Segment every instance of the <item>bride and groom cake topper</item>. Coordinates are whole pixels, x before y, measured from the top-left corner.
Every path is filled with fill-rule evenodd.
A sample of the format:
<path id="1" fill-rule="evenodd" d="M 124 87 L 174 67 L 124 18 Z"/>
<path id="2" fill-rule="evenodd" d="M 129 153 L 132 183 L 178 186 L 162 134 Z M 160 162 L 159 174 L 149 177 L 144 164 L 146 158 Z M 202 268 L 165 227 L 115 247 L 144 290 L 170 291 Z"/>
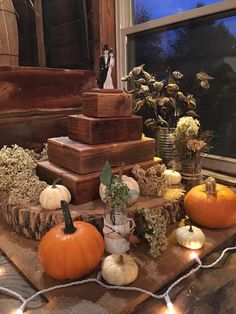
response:
<path id="1" fill-rule="evenodd" d="M 114 68 L 114 54 L 113 49 L 108 47 L 108 44 L 104 44 L 103 49 L 103 54 L 100 56 L 99 61 L 99 75 L 97 80 L 99 87 L 99 88 L 106 89 L 112 89 L 114 88 L 112 80 L 112 75 L 111 77 L 113 66 Z"/>

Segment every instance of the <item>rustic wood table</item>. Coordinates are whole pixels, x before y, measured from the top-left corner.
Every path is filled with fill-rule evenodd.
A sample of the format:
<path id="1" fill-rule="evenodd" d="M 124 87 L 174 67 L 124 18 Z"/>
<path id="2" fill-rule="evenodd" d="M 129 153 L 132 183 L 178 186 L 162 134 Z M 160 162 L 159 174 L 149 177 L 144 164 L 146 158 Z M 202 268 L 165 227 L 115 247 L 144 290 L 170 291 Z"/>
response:
<path id="1" fill-rule="evenodd" d="M 30 314 L 69 313 L 98 314 L 117 313 L 167 313 L 163 299 L 159 301 L 149 298 L 146 294 L 135 292 L 106 290 L 97 284 L 90 283 L 58 290 L 47 293 L 29 304 L 26 313 Z M 227 313 L 236 313 L 235 289 L 236 285 L 236 254 L 233 252 L 225 257 L 215 268 L 201 270 L 174 288 L 170 295 L 178 313 L 210 314 Z M 43 273 L 37 257 L 38 241 L 27 239 L 11 230 L 2 222 L 0 226 L 0 267 L 1 285 L 19 292 L 25 297 L 29 297 L 35 292 L 59 283 Z M 163 291 L 179 276 L 193 267 L 195 263 L 190 257 L 190 252 L 176 244 L 171 232 L 175 226 L 170 226 L 169 230 L 170 234 L 168 247 L 163 253 L 161 257 L 155 258 L 150 258 L 147 253 L 147 248 L 143 242 L 138 248 L 132 248 L 130 254 L 134 256 L 139 266 L 139 274 L 133 286 L 149 290 L 156 293 Z M 224 246 L 236 245 L 236 225 L 234 227 L 222 230 L 204 230 L 207 240 L 204 248 L 198 251 L 204 262 L 209 263 L 215 260 Z M 12 314 L 20 306 L 20 302 L 11 297 L 0 294 L 0 314 Z M 97 271 L 90 276 L 96 277 Z"/>

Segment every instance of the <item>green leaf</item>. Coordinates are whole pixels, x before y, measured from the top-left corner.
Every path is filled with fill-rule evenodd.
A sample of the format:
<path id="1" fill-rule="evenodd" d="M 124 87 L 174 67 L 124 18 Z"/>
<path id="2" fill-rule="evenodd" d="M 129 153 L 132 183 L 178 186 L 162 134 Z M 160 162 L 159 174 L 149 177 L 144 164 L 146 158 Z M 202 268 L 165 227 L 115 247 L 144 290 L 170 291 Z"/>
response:
<path id="1" fill-rule="evenodd" d="M 106 161 L 101 173 L 100 178 L 101 184 L 102 182 L 105 186 L 110 187 L 112 178 L 112 171 L 110 163 L 107 161 Z"/>
<path id="2" fill-rule="evenodd" d="M 135 196 L 139 196 L 139 193 L 135 190 L 129 190 L 128 193 L 128 197 L 130 198 Z"/>

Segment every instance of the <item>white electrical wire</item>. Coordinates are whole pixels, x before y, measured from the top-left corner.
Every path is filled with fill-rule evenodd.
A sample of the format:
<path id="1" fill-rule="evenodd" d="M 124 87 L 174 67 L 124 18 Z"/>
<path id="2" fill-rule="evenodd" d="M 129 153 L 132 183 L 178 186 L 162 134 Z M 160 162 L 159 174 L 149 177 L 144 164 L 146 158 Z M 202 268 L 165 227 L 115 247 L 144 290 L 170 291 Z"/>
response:
<path id="1" fill-rule="evenodd" d="M 235 250 L 236 246 L 226 248 L 216 260 L 211 264 L 207 265 L 203 265 L 198 255 L 193 255 L 193 259 L 195 259 L 198 264 L 198 266 L 179 278 L 173 283 L 170 286 L 163 294 L 158 295 L 144 289 L 136 287 L 118 286 L 113 286 L 105 284 L 98 279 L 92 278 L 77 281 L 66 284 L 57 285 L 37 292 L 27 299 L 25 299 L 18 293 L 12 290 L 0 286 L 0 292 L 2 292 L 14 296 L 22 302 L 22 305 L 18 308 L 17 313 L 23 313 L 28 303 L 41 294 L 54 290 L 82 284 L 87 283 L 92 283 L 90 282 L 96 283 L 103 287 L 107 289 L 114 290 L 122 290 L 135 291 L 147 294 L 152 297 L 156 299 L 165 299 L 166 304 L 170 314 L 174 313 L 174 308 L 169 295 L 171 290 L 182 281 L 191 275 L 196 272 L 201 268 L 207 269 L 212 267 L 216 265 L 223 257 L 226 252 L 231 250 Z"/>

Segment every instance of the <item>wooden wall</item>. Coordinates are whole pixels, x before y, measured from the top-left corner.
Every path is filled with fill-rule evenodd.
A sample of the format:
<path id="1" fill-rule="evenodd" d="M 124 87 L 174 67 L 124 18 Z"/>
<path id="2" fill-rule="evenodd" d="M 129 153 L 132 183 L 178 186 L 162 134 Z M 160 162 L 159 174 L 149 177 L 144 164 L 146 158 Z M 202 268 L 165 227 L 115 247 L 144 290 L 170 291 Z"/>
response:
<path id="1" fill-rule="evenodd" d="M 17 67 L 0 67 L 0 146 L 13 144 L 15 143 L 23 147 L 32 148 L 36 150 L 40 149 L 49 137 L 67 135 L 67 115 L 81 113 L 81 96 L 84 91 L 88 91 L 95 87 L 95 82 L 94 73 L 90 71 L 74 70 L 67 70 L 43 68 Z"/>
<path id="2" fill-rule="evenodd" d="M 96 74 L 97 75 L 99 71 L 99 57 L 102 53 L 102 48 L 104 44 L 108 44 L 116 52 L 116 39 L 115 16 L 115 0 L 86 0 L 87 6 L 88 24 L 89 38 L 89 46 L 90 56 L 92 67 Z M 112 73 L 114 85 L 115 87 L 117 83 L 116 80 L 116 63 Z"/>

